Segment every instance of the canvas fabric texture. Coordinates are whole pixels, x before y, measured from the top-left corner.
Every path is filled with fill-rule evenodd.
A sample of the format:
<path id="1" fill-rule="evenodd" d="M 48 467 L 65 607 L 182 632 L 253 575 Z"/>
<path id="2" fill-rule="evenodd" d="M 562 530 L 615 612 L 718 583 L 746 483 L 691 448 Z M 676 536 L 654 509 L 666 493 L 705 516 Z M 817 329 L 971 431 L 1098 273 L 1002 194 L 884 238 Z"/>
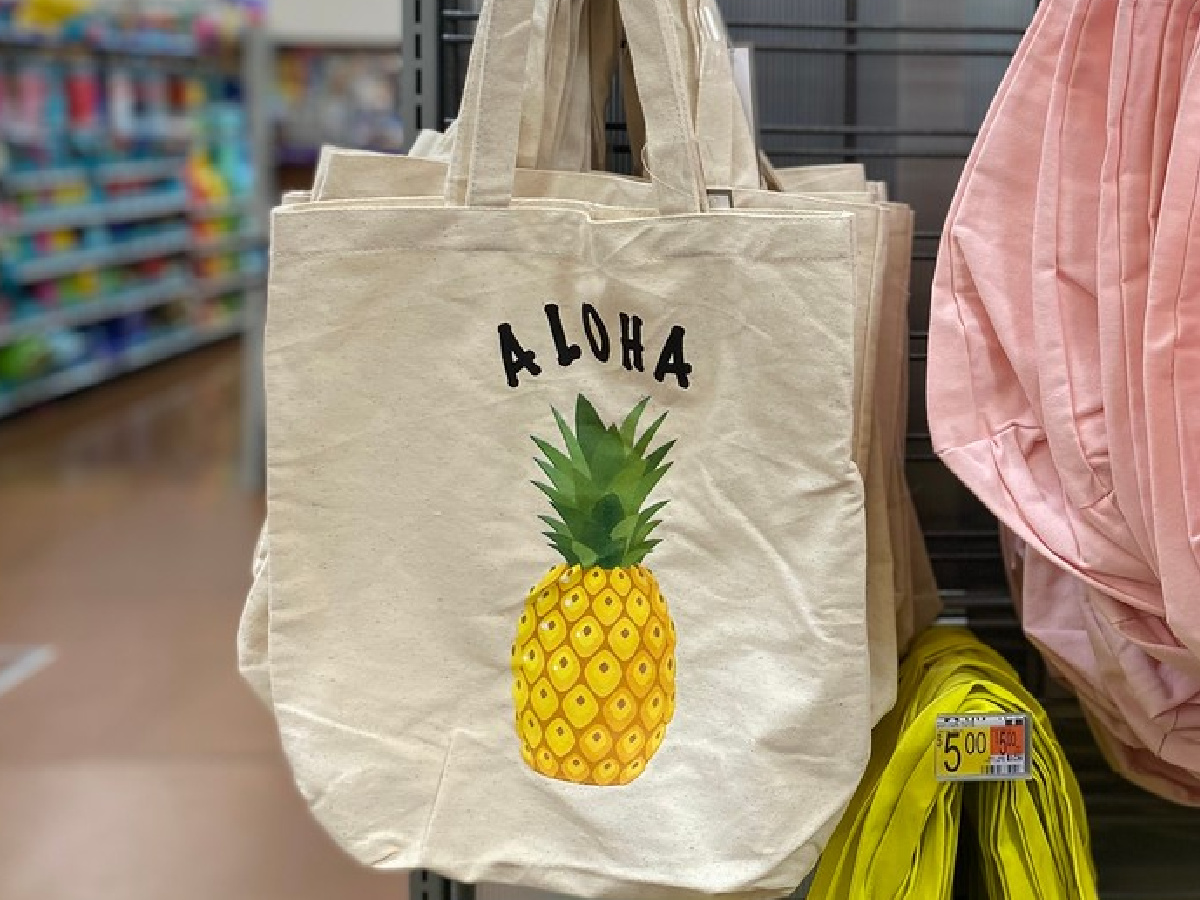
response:
<path id="1" fill-rule="evenodd" d="M 647 207 L 603 207 L 587 197 L 520 196 L 517 167 L 526 33 L 519 4 L 486 4 L 471 69 L 479 100 L 457 127 L 452 160 L 441 169 L 444 195 L 294 202 L 274 213 L 267 344 L 269 516 L 260 572 L 267 578 L 269 686 L 289 761 L 318 820 L 357 858 L 380 867 L 430 868 L 461 880 L 517 883 L 588 896 L 777 895 L 789 891 L 812 865 L 862 773 L 870 721 L 864 601 L 866 558 L 862 481 L 854 462 L 856 214 L 817 204 L 711 212 L 667 6 L 625 2 L 621 7 L 646 117 L 650 186 Z M 622 787 L 572 784 L 543 774 L 577 775 L 586 733 L 555 732 L 566 711 L 520 733 L 515 718 L 547 670 L 576 687 L 593 683 L 520 631 L 539 598 L 573 578 L 569 570 L 544 578 L 555 558 L 538 517 L 554 511 L 530 481 L 540 477 L 532 435 L 564 448 L 553 409 L 572 419 L 584 456 L 599 444 L 586 410 L 619 425 L 645 399 L 674 463 L 651 495 L 663 499 L 661 541 L 646 561 L 669 604 L 646 621 L 679 638 L 671 656 L 628 606 L 634 637 L 677 688 L 674 719 L 655 739 L 608 709 L 609 732 L 633 743 L 594 752 L 625 754 Z M 616 592 L 647 570 L 594 567 Z M 638 366 L 630 330 L 637 316 L 645 361 Z M 776 415 L 785 400 L 806 410 L 803 418 Z M 614 653 L 627 647 L 628 635 L 607 635 Z M 662 746 L 632 770 L 649 739 Z M 514 640 L 535 657 L 511 661 Z M 648 704 L 637 715 L 660 725 Z M 562 316 L 560 340 L 548 304 Z"/>
<path id="2" fill-rule="evenodd" d="M 912 227 L 911 211 L 897 203 L 874 208 L 880 218 L 859 223 L 860 246 L 870 248 L 872 232 L 883 231 L 872 256 L 859 252 L 856 358 L 858 447 L 855 458 L 867 482 L 867 507 L 872 670 L 872 705 L 876 719 L 889 709 L 894 696 L 896 655 L 915 634 L 932 623 L 941 605 L 903 474 L 904 424 L 898 416 L 907 399 L 907 299 Z M 710 107 L 706 128 L 699 127 L 708 183 L 726 184 L 740 143 L 743 160 L 757 157 L 730 74 L 719 12 L 711 5 L 690 0 L 680 6 L 694 27 L 683 48 L 688 58 L 708 61 L 693 72 L 692 99 L 698 108 Z M 324 200 L 439 194 L 445 167 L 401 162 L 387 155 L 326 149 L 312 196 Z M 570 196 L 610 204 L 652 204 L 651 186 L 640 180 L 526 171 L 517 172 L 517 192 L 524 196 Z M 761 170 L 768 179 L 844 190 L 822 192 L 811 200 L 844 202 L 860 212 L 864 202 L 886 200 L 886 186 L 867 183 L 861 166 L 819 166 L 776 171 L 765 162 Z M 413 154 L 447 162 L 456 126 L 443 135 L 427 131 L 418 138 Z M 740 188 L 733 195 L 737 208 L 777 205 L 779 198 L 762 198 L 758 192 Z M 603 44 L 605 56 L 597 62 L 593 56 L 593 72 L 610 72 L 616 42 L 599 42 L 593 28 L 592 45 Z M 612 79 L 592 74 L 595 107 L 603 113 Z M 882 377 L 875 375 L 876 347 L 890 348 Z M 722 105 L 743 122 L 735 128 L 711 110 Z M 597 17 L 611 24 L 615 4 L 596 4 Z M 888 386 L 879 405 L 871 403 L 870 393 L 877 380 Z M 877 418 L 884 429 L 872 438 L 869 428 Z M 527 120 L 522 120 L 522 142 L 530 136 Z M 532 133 L 544 140 L 553 139 L 535 128 Z"/>

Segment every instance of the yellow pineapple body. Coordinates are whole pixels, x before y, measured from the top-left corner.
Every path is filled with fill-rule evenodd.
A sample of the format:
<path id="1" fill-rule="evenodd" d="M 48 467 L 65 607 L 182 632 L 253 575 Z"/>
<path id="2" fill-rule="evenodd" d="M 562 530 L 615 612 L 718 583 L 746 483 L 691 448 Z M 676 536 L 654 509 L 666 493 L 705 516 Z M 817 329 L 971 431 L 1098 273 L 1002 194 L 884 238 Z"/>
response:
<path id="1" fill-rule="evenodd" d="M 675 709 L 675 627 L 654 575 L 642 565 L 610 570 L 558 564 L 530 591 L 520 618 L 512 654 L 513 694 L 522 759 L 536 771 L 551 778 L 590 785 L 626 785 L 641 775 L 662 742 Z"/>

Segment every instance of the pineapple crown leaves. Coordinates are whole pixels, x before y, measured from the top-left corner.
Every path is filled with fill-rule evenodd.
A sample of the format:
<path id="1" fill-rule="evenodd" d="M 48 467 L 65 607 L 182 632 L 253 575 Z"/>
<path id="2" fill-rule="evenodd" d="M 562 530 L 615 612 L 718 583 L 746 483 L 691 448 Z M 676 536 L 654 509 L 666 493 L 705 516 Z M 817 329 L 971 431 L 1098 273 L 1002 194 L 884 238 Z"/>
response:
<path id="1" fill-rule="evenodd" d="M 566 452 L 538 437 L 531 438 L 545 457 L 535 460 L 548 480 L 532 482 L 546 495 L 558 517 L 540 516 L 550 530 L 544 533 L 550 544 L 569 564 L 610 569 L 639 565 L 660 541 L 650 536 L 662 521 L 654 518 L 667 504 L 666 500 L 646 505 L 648 497 L 673 464 L 664 460 L 676 442 L 672 441 L 649 449 L 666 416 L 665 412 L 638 436 L 636 431 L 650 398 L 643 399 L 619 425 L 605 425 L 591 402 L 581 394 L 576 401 L 574 429 L 557 410 L 552 409 Z"/>

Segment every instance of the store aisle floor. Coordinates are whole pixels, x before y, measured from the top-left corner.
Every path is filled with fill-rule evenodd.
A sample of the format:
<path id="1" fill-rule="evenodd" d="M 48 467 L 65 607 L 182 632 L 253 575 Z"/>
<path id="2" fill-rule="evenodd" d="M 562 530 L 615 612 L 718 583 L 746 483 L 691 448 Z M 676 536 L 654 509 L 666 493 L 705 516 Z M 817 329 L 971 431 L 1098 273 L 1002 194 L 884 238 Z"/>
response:
<path id="1" fill-rule="evenodd" d="M 239 356 L 231 344 L 196 355 L 0 425 L 0 648 L 48 648 L 55 660 L 0 697 L 0 899 L 9 900 L 406 900 L 407 877 L 362 870 L 337 851 L 313 823 L 291 782 L 271 722 L 236 674 L 234 636 L 263 501 L 239 493 L 237 482 Z"/>

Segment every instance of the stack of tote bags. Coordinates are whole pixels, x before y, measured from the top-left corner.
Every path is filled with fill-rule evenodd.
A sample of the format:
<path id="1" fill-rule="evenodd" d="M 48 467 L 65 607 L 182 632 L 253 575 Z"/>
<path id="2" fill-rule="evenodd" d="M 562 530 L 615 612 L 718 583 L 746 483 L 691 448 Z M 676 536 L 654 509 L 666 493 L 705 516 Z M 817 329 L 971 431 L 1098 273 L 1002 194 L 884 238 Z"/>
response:
<path id="1" fill-rule="evenodd" d="M 327 151 L 311 195 L 294 196 L 274 214 L 266 367 L 268 398 L 268 515 L 238 643 L 243 673 L 274 711 L 296 779 L 320 823 L 361 862 L 389 868 L 430 868 L 460 880 L 514 883 L 588 896 L 785 895 L 810 871 L 861 779 L 872 726 L 895 701 L 897 656 L 936 613 L 936 594 L 901 469 L 910 215 L 852 168 L 779 171 L 761 166 L 735 95 L 719 19 L 697 0 L 550 3 L 508 0 L 483 4 L 460 119 L 446 137 L 426 136 L 426 159 Z M 603 73 L 629 66 L 644 119 L 645 179 L 593 173 Z M 588 65 L 563 65 L 562 41 L 588 52 Z M 622 24 L 629 60 L 617 60 Z"/>
<path id="2" fill-rule="evenodd" d="M 1076 690 L 1111 764 L 1133 781 L 1180 803 L 1200 805 L 1200 406 L 1188 394 L 1200 362 L 1200 257 L 1191 235 L 1200 213 L 1200 57 L 1196 41 L 1200 4 L 1170 0 L 1047 0 L 1041 4 L 987 117 L 949 214 L 935 281 L 929 352 L 928 407 L 935 444 L 945 463 L 991 507 L 1008 531 L 1007 548 L 1018 579 L 1024 626 L 1053 669 Z"/>

